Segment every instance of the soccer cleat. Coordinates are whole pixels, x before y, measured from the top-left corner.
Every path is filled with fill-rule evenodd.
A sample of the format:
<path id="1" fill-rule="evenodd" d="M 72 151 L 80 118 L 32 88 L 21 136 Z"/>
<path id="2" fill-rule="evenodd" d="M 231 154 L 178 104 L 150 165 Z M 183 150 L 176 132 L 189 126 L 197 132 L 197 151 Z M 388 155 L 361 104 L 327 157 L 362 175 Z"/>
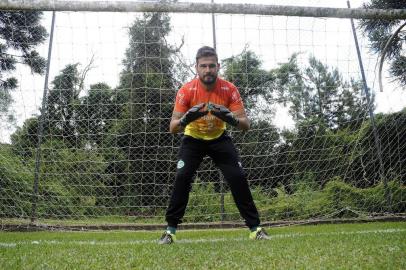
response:
<path id="1" fill-rule="evenodd" d="M 263 228 L 259 227 L 256 230 L 256 231 L 250 233 L 249 238 L 253 240 L 270 240 L 271 238 L 266 232 Z"/>
<path id="2" fill-rule="evenodd" d="M 175 242 L 176 238 L 175 234 L 171 234 L 171 233 L 167 231 L 166 230 L 158 241 L 158 244 L 162 244 L 163 245 L 167 244 L 171 244 Z"/>

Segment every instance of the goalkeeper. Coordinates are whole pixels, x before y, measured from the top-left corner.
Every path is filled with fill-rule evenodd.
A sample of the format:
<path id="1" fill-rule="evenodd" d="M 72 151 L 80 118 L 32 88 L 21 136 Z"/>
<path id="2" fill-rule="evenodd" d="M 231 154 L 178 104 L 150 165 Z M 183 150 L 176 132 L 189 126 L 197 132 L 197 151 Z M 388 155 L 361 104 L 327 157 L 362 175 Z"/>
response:
<path id="1" fill-rule="evenodd" d="M 184 132 L 178 156 L 176 177 L 170 201 L 166 213 L 167 229 L 159 240 L 158 244 L 172 244 L 175 240 L 176 228 L 182 221 L 188 201 L 194 175 L 204 157 L 208 155 L 223 174 L 230 187 L 232 195 L 240 213 L 250 230 L 250 239 L 270 239 L 264 229 L 260 227 L 259 215 L 255 205 L 236 149 L 231 139 L 226 132 L 226 123 L 239 129 L 245 131 L 249 129 L 249 122 L 239 93 L 236 87 L 231 83 L 218 77 L 219 65 L 216 51 L 210 47 L 204 46 L 198 50 L 196 57 L 196 65 L 197 77 L 181 87 L 177 94 L 174 108 L 170 125 L 170 133 Z"/>

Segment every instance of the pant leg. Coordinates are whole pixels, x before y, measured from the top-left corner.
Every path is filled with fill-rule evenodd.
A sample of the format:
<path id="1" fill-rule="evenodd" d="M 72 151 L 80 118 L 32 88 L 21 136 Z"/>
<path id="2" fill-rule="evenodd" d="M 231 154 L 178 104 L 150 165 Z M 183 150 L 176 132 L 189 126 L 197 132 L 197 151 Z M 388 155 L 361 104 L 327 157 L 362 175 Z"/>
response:
<path id="1" fill-rule="evenodd" d="M 260 222 L 259 215 L 251 194 L 244 170 L 243 169 L 236 149 L 230 137 L 225 134 L 224 135 L 210 144 L 208 154 L 223 173 L 225 179 L 230 187 L 232 195 L 242 217 L 245 221 L 245 224 L 250 228 L 257 226 L 259 226 Z"/>
<path id="2" fill-rule="evenodd" d="M 187 205 L 189 198 L 189 194 L 192 187 L 193 178 L 197 169 L 202 161 L 205 154 L 204 149 L 200 141 L 188 136 L 183 136 L 178 156 L 177 168 L 174 186 L 168 207 L 166 213 L 166 220 L 169 226 L 176 228 L 182 221 Z"/>

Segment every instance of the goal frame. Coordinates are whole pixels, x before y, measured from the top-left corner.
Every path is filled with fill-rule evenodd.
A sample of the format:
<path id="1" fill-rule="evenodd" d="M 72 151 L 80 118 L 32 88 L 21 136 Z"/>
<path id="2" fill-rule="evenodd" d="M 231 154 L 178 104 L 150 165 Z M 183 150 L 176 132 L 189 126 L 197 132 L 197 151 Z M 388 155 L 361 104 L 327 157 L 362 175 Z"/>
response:
<path id="1" fill-rule="evenodd" d="M 0 0 L 0 10 L 27 10 L 50 11 L 77 11 L 100 12 L 160 12 L 183 13 L 213 13 L 236 14 L 276 15 L 283 16 L 316 17 L 341 18 L 366 19 L 374 19 L 378 18 L 390 20 L 401 19 L 406 19 L 406 10 L 400 9 L 393 9 L 389 10 L 381 9 L 347 8 L 312 7 L 281 5 L 245 4 L 236 4 L 228 3 L 224 4 L 214 3 L 186 3 L 145 2 L 123 1 L 94 1 L 90 2 L 74 1 L 38 0 L 27 1 L 21 0 Z"/>

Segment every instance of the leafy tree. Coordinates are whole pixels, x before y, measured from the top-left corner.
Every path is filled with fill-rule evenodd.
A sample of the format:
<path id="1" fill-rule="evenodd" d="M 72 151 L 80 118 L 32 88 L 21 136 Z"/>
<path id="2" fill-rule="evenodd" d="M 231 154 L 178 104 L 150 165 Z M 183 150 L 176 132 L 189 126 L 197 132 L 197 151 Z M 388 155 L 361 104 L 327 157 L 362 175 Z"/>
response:
<path id="1" fill-rule="evenodd" d="M 252 184 L 269 188 L 277 186 L 277 184 L 282 182 L 284 180 L 278 178 L 279 172 L 278 165 L 275 161 L 278 151 L 278 146 L 280 143 L 280 135 L 276 127 L 266 120 L 258 120 L 256 121 L 252 121 L 250 131 L 246 133 L 240 132 L 233 134 L 233 136 L 237 146 L 241 153 L 241 157 L 243 165 L 247 173 L 248 178 Z"/>
<path id="2" fill-rule="evenodd" d="M 30 117 L 32 118 L 26 119 L 22 127 L 17 127 L 16 131 L 11 135 L 11 142 L 13 147 L 13 151 L 25 159 L 33 156 L 37 147 L 38 141 L 38 127 L 39 123 L 38 121 L 38 117 Z"/>
<path id="3" fill-rule="evenodd" d="M 80 143 L 79 138 L 78 121 L 79 95 L 83 88 L 83 80 L 78 69 L 78 63 L 75 64 L 69 64 L 56 76 L 52 82 L 52 88 L 49 92 L 47 103 L 46 120 L 45 124 L 46 130 L 46 134 L 60 139 L 66 142 L 70 147 Z"/>
<path id="4" fill-rule="evenodd" d="M 17 87 L 18 83 L 17 79 L 9 74 L 13 72 L 16 68 L 17 64 L 23 64 L 29 66 L 33 73 L 41 74 L 45 71 L 46 61 L 34 48 L 42 43 L 46 39 L 47 35 L 46 29 L 40 25 L 42 16 L 42 12 L 34 11 L 18 11 L 14 12 L 0 11 L 0 36 L 1 38 L 0 45 L 0 112 L 3 116 L 9 110 L 9 106 L 12 102 L 11 91 Z M 8 119 L 0 119 L 3 121 Z M 9 118 L 8 120 L 13 120 Z"/>
<path id="5" fill-rule="evenodd" d="M 100 145 L 105 133 L 111 125 L 112 119 L 116 119 L 118 114 L 118 106 L 115 102 L 115 97 L 114 92 L 106 83 L 98 83 L 91 85 L 87 95 L 79 97 L 83 83 L 83 77 L 77 69 L 78 64 L 68 65 L 55 78 L 47 100 L 47 111 L 45 114 L 44 134 L 45 141 L 50 138 L 57 138 L 71 145 L 78 143 L 78 148 L 87 144 L 87 146 Z M 39 118 L 35 116 L 25 120 L 23 127 L 18 127 L 15 132 L 11 135 L 11 139 L 14 151 L 24 157 L 31 157 L 37 148 L 38 138 L 38 134 Z"/>
<path id="6" fill-rule="evenodd" d="M 112 124 L 113 120 L 118 118 L 120 110 L 120 107 L 116 99 L 116 91 L 111 89 L 110 86 L 105 83 L 97 83 L 90 86 L 90 89 L 86 95 L 80 98 L 77 110 L 78 131 L 81 136 L 81 140 L 85 140 L 92 145 L 100 146 L 105 136 Z"/>
<path id="7" fill-rule="evenodd" d="M 273 75 L 262 68 L 262 62 L 256 54 L 249 50 L 245 49 L 241 54 L 222 60 L 222 64 L 224 72 L 224 78 L 236 85 L 240 93 L 247 111 L 253 110 L 257 112 L 260 111 L 266 114 L 269 110 L 269 106 L 263 104 L 269 104 L 273 102 L 271 101 L 272 95 L 272 89 L 268 86 L 274 79 Z M 258 101 L 261 101 L 262 106 L 258 106 Z"/>
<path id="8" fill-rule="evenodd" d="M 242 98 L 246 109 L 250 115 L 251 121 L 251 127 L 250 131 L 246 133 L 238 132 L 230 132 L 234 138 L 237 146 L 241 153 L 242 162 L 247 174 L 250 183 L 267 188 L 274 187 L 281 181 L 275 173 L 277 166 L 275 163 L 276 147 L 280 142 L 280 136 L 276 127 L 272 124 L 273 106 L 275 103 L 275 90 L 272 86 L 276 78 L 274 74 L 266 70 L 262 67 L 262 62 L 258 56 L 253 52 L 245 48 L 239 55 L 233 56 L 222 60 L 223 74 L 224 78 L 232 82 L 238 88 Z M 216 171 L 214 167 L 211 171 Z"/>
<path id="9" fill-rule="evenodd" d="M 376 128 L 381 146 L 381 155 L 383 162 L 383 175 L 381 175 L 379 157 L 375 143 L 373 132 L 373 127 L 370 121 L 365 122 L 362 126 L 359 133 L 359 144 L 356 144 L 354 157 L 349 165 L 349 177 L 355 180 L 354 184 L 359 187 L 371 186 L 376 184 L 383 180 L 382 177 L 385 177 L 388 181 L 397 180 L 404 184 L 406 172 L 404 165 L 406 161 L 406 152 L 404 151 L 406 138 L 406 108 L 401 111 L 389 114 L 378 114 L 376 118 Z"/>
<path id="10" fill-rule="evenodd" d="M 337 68 L 331 68 L 321 62 L 314 57 L 309 58 L 307 67 L 300 67 L 297 61 L 297 54 L 293 54 L 288 62 L 280 64 L 280 66 L 272 71 L 275 77 L 272 87 L 279 93 L 279 99 L 284 102 L 289 106 L 289 111 L 294 120 L 299 124 L 303 121 L 307 122 L 320 123 L 322 127 L 333 129 L 338 129 L 347 127 L 351 125 L 355 128 L 361 124 L 357 120 L 364 117 L 367 111 L 367 105 L 365 99 L 361 91 L 361 83 L 351 78 L 349 82 L 343 79 L 342 76 Z M 310 120 L 312 117 L 319 120 Z"/>
<path id="11" fill-rule="evenodd" d="M 288 160 L 285 164 L 289 164 L 282 170 L 290 173 L 285 173 L 288 180 L 284 179 L 282 183 L 289 183 L 292 188 L 299 183 L 305 181 L 315 183 L 321 187 L 330 179 L 336 176 L 345 175 L 345 169 L 350 158 L 354 144 L 352 136 L 359 129 L 367 114 L 367 105 L 364 97 L 361 92 L 361 83 L 352 79 L 348 81 L 344 80 L 338 69 L 330 67 L 313 57 L 309 58 L 308 65 L 303 67 L 298 64 L 297 56 L 295 53 L 288 61 L 272 71 L 275 75 L 274 87 L 279 90 L 279 98 L 289 106 L 289 112 L 296 122 L 296 129 L 284 135 L 286 143 L 278 148 L 285 152 L 277 154 L 284 160 Z"/>
<path id="12" fill-rule="evenodd" d="M 255 54 L 249 51 L 245 51 L 238 56 L 223 60 L 224 76 L 238 86 L 243 97 L 251 106 L 251 110 L 258 111 L 257 107 L 263 107 L 259 99 L 272 108 L 277 102 L 289 107 L 289 111 L 296 123 L 296 129 L 292 131 L 279 132 L 272 124 L 269 113 L 254 119 L 251 130 L 245 134 L 233 134 L 240 148 L 250 181 L 265 187 L 275 187 L 282 184 L 287 192 L 293 192 L 296 184 L 305 180 L 317 183 L 321 186 L 332 177 L 344 174 L 342 170 L 350 154 L 346 145 L 351 144 L 351 133 L 357 131 L 366 115 L 367 109 L 365 99 L 361 92 L 361 83 L 352 79 L 348 81 L 344 80 L 338 69 L 330 67 L 322 63 L 314 57 L 310 57 L 306 66 L 299 65 L 297 58 L 298 54 L 293 54 L 287 62 L 279 64 L 277 68 L 267 71 L 261 67 L 261 62 Z"/>
<path id="13" fill-rule="evenodd" d="M 105 198 L 110 195 L 104 184 L 106 181 L 104 173 L 106 166 L 103 156 L 92 149 L 76 148 L 72 148 L 68 141 L 62 141 L 57 138 L 50 138 L 42 144 L 40 176 L 38 195 L 39 195 L 38 208 L 37 212 L 40 217 L 79 217 L 82 215 L 96 215 L 105 214 L 99 206 L 105 206 Z"/>
<path id="14" fill-rule="evenodd" d="M 404 20 L 371 19 L 362 19 L 359 26 L 364 32 L 370 41 L 371 49 L 374 53 L 382 54 L 386 44 L 392 35 L 404 22 Z M 396 35 L 387 49 L 385 56 L 386 60 L 390 63 L 390 67 L 389 72 L 402 86 L 406 87 L 406 57 L 404 47 L 406 43 L 406 32 L 404 27 L 403 30 Z M 391 9 L 406 9 L 406 2 L 397 0 L 370 0 L 370 2 L 364 4 L 363 8 Z"/>

